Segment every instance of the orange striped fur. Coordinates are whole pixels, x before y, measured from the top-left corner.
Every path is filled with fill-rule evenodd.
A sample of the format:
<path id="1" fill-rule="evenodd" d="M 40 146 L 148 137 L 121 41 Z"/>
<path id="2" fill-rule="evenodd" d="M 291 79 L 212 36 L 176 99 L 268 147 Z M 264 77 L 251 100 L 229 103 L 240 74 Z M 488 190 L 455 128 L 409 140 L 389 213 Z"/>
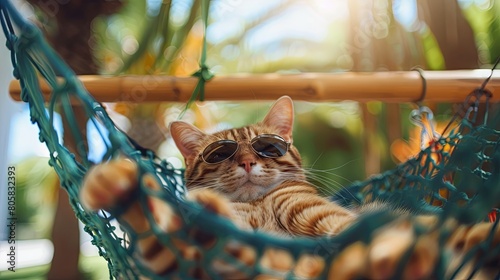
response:
<path id="1" fill-rule="evenodd" d="M 292 143 L 293 103 L 289 97 L 281 97 L 272 107 L 262 122 L 244 127 L 208 134 L 185 122 L 173 122 L 170 127 L 172 136 L 186 163 L 186 180 L 190 199 L 198 202 L 207 209 L 230 219 L 241 228 L 262 231 L 285 236 L 307 236 L 336 235 L 356 221 L 361 212 L 367 212 L 387 206 L 375 203 L 359 209 L 348 209 L 340 206 L 319 195 L 315 187 L 307 183 L 299 152 L 292 144 L 286 156 L 274 159 L 260 157 L 253 152 L 248 141 L 260 134 L 277 134 Z M 382 279 L 390 277 L 395 270 L 398 261 L 416 238 L 411 223 L 406 219 L 409 215 L 404 211 L 399 211 L 403 218 L 375 233 L 371 244 L 354 243 L 346 249 L 330 264 L 325 264 L 323 260 L 314 256 L 302 256 L 294 266 L 293 260 L 286 251 L 268 248 L 260 262 L 263 267 L 285 273 L 292 269 L 297 277 L 313 278 L 319 275 L 323 269 L 330 268 L 329 279 L 352 279 L 360 277 Z M 119 159 L 98 165 L 89 171 L 83 184 L 80 196 L 83 206 L 88 210 L 109 209 L 130 197 L 137 185 L 137 167 L 130 160 Z M 429 234 L 419 238 L 410 262 L 406 266 L 403 277 L 407 279 L 423 279 L 428 278 L 437 261 L 437 235 Z M 138 241 L 137 254 L 146 265 L 159 275 L 167 275 L 179 266 L 172 250 L 162 245 L 154 235 Z M 237 140 L 241 147 L 232 158 L 218 164 L 206 164 L 199 156 L 207 145 L 221 139 Z M 148 210 L 152 212 L 156 222 L 167 233 L 182 226 L 183 220 L 174 214 L 167 203 L 155 198 L 150 198 Z M 146 232 L 150 226 L 138 202 L 134 202 L 120 218 L 129 224 L 135 232 Z M 226 251 L 251 267 L 258 261 L 252 248 L 236 244 L 227 244 Z M 450 243 L 450 248 L 456 248 L 460 244 L 484 239 L 487 227 L 471 235 L 472 230 L 459 230 Z M 174 244 L 182 253 L 185 258 L 201 261 L 202 255 L 197 248 L 187 245 L 181 240 L 175 240 Z M 216 263 L 218 274 L 225 279 L 245 279 L 238 272 L 222 263 Z M 148 187 L 158 191 L 161 187 L 152 176 L 143 178 Z M 199 267 L 193 267 L 192 276 L 201 279 L 209 278 Z M 435 217 L 419 217 L 428 226 L 436 222 Z M 255 279 L 281 279 L 275 276 L 262 275 Z"/>

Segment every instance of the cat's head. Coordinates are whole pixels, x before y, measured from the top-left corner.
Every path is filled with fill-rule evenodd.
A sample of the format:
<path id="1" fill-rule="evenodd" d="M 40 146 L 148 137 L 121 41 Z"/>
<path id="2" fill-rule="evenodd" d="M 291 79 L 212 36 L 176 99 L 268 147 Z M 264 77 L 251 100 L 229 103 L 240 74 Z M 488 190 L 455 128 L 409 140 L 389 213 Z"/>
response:
<path id="1" fill-rule="evenodd" d="M 210 134 L 203 132 L 192 125 L 184 122 L 178 121 L 171 123 L 170 128 L 172 137 L 185 160 L 186 166 L 186 183 L 188 189 L 205 188 L 210 188 L 223 194 L 233 201 L 252 201 L 260 198 L 282 182 L 288 180 L 305 180 L 304 172 L 301 166 L 301 159 L 297 150 L 292 144 L 292 132 L 294 115 L 292 100 L 286 95 L 275 102 L 262 122 L 240 128 L 230 129 Z M 216 142 L 221 140 L 232 140 L 227 142 Z M 277 147 L 282 151 L 271 151 Z M 263 151 L 260 156 L 255 150 Z M 218 147 L 223 151 L 218 155 Z M 266 148 L 269 142 L 272 145 Z M 275 137 L 268 135 L 279 135 Z M 266 154 L 272 157 L 265 157 Z"/>

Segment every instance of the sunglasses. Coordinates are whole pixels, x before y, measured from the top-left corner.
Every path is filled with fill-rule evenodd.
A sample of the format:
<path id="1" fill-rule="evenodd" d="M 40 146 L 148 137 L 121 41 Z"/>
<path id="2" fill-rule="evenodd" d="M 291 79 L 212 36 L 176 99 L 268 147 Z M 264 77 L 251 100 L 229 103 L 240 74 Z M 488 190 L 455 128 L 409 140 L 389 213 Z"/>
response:
<path id="1" fill-rule="evenodd" d="M 272 134 L 261 134 L 252 139 L 250 143 L 253 151 L 258 155 L 265 158 L 278 158 L 284 156 L 289 149 L 290 143 L 285 141 L 285 139 L 280 136 Z M 219 140 L 207 146 L 201 155 L 204 162 L 210 164 L 215 164 L 220 163 L 230 158 L 235 155 L 239 148 L 239 142 L 232 140 Z"/>

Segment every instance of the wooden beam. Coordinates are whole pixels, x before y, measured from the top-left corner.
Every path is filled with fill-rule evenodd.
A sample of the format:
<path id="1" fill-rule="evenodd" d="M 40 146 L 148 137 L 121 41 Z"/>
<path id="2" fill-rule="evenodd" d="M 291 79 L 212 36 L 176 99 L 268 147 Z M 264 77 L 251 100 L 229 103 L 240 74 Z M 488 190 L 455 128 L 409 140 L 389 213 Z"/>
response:
<path id="1" fill-rule="evenodd" d="M 370 72 L 364 73 L 354 72 L 332 73 L 274 74 L 241 74 L 222 76 L 216 76 L 206 84 L 205 95 L 205 100 L 273 100 L 283 95 L 288 95 L 295 100 L 320 101 L 337 101 L 342 100 L 367 101 L 376 100 L 391 103 L 412 102 L 420 99 L 422 94 L 422 79 L 417 71 L 402 71 L 400 72 Z M 135 103 L 164 101 L 175 102 L 187 102 L 198 80 L 193 77 L 177 77 L 156 75 L 111 77 L 101 76 L 78 76 L 87 89 L 99 102 L 131 102 Z M 484 69 L 477 70 L 441 71 L 427 71 L 423 73 L 427 83 L 426 101 L 443 102 L 461 102 L 471 91 L 480 86 L 489 75 L 491 71 Z M 494 92 L 500 92 L 500 74 L 495 73 L 487 87 L 494 94 L 493 101 L 498 100 Z M 9 88 L 10 94 L 15 100 L 20 100 L 20 86 L 18 81 L 12 81 Z M 51 90 L 46 83 L 41 82 L 41 87 L 46 99 L 50 96 Z"/>

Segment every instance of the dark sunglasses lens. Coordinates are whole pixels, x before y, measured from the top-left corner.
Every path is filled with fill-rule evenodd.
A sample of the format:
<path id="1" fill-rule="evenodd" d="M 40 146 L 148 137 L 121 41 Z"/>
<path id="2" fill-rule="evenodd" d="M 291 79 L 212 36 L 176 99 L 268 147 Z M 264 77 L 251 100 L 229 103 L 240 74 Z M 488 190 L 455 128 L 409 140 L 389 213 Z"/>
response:
<path id="1" fill-rule="evenodd" d="M 288 145 L 283 139 L 281 139 L 269 136 L 264 136 L 259 138 L 252 142 L 252 146 L 255 151 L 261 156 L 271 158 L 275 158 L 280 157 L 285 155 L 287 151 Z"/>
<path id="2" fill-rule="evenodd" d="M 213 143 L 206 147 L 202 155 L 204 161 L 208 163 L 218 163 L 223 161 L 231 157 L 236 152 L 238 148 L 238 144 L 233 141 L 219 141 Z"/>

